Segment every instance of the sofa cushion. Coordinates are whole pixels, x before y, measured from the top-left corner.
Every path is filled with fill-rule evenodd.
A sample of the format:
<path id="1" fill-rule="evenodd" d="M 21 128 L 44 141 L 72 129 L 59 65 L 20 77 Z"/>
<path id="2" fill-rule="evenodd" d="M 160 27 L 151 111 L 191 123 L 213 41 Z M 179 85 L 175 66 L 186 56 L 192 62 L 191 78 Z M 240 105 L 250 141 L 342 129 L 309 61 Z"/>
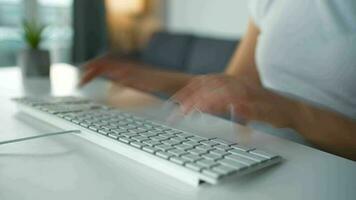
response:
<path id="1" fill-rule="evenodd" d="M 141 61 L 145 63 L 166 69 L 171 70 L 185 71 L 186 60 L 189 53 L 189 48 L 190 50 L 191 43 L 193 36 L 185 34 L 174 34 L 166 32 L 156 32 L 152 37 L 148 44 L 143 50 L 141 56 Z"/>
<path id="2" fill-rule="evenodd" d="M 189 73 L 193 74 L 197 74 L 218 73 L 224 71 L 225 68 L 233 54 L 238 43 L 238 41 L 230 40 L 225 40 L 208 38 L 204 38 L 196 37 L 192 43 L 191 51 L 186 64 L 187 69 L 185 70 Z"/>

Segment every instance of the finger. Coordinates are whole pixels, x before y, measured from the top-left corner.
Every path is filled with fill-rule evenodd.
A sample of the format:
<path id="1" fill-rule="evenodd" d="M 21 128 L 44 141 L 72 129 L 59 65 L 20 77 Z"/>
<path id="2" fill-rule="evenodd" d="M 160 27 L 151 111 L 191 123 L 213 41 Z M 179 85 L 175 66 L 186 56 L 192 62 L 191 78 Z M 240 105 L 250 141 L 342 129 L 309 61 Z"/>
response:
<path id="1" fill-rule="evenodd" d="M 203 84 L 201 84 L 205 81 L 201 80 L 204 78 L 199 77 L 194 79 L 186 86 L 182 89 L 180 90 L 171 97 L 172 102 L 173 101 L 177 101 L 178 102 L 182 101 L 190 96 L 198 90 Z"/>
<path id="2" fill-rule="evenodd" d="M 194 93 L 181 99 L 179 102 L 182 113 L 186 115 L 190 113 L 197 108 L 197 105 L 201 102 L 205 101 L 206 98 L 209 98 L 210 94 L 209 87 L 207 86 L 203 86 L 199 88 L 194 92 Z"/>
<path id="3" fill-rule="evenodd" d="M 98 72 L 98 70 L 96 69 L 90 69 L 86 71 L 81 75 L 79 83 L 79 87 L 81 87 L 85 85 L 89 82 L 95 77 Z"/>
<path id="4" fill-rule="evenodd" d="M 196 104 L 198 104 L 205 101 L 210 98 L 210 95 L 216 95 L 214 94 L 209 94 L 211 93 L 221 87 L 222 87 L 222 84 L 218 81 L 213 78 L 206 77 L 203 78 L 197 81 L 197 82 L 191 85 L 188 92 L 181 94 L 177 94 L 181 96 L 176 97 L 176 99 L 181 105 L 181 109 L 184 114 L 188 114 L 194 110 L 196 106 Z"/>
<path id="5" fill-rule="evenodd" d="M 194 106 L 203 112 L 205 112 L 217 115 L 224 114 L 228 112 L 228 105 L 230 105 L 232 103 L 225 95 L 215 91 L 211 91 L 208 95 L 202 96 L 202 100 L 195 103 L 197 104 Z"/>
<path id="6" fill-rule="evenodd" d="M 136 78 L 128 77 L 124 77 L 122 78 L 117 80 L 116 82 L 127 87 L 130 87 L 138 90 L 145 91 L 150 91 L 151 88 L 150 88 L 145 85 L 140 83 Z"/>
<path id="7" fill-rule="evenodd" d="M 104 72 L 105 68 L 106 67 L 94 67 L 96 68 L 87 69 L 89 70 L 85 71 L 81 78 L 79 85 L 81 87 L 83 86 L 92 80 L 96 77 Z"/>
<path id="8" fill-rule="evenodd" d="M 204 88 L 208 90 L 209 91 L 213 90 L 217 88 L 223 87 L 225 83 L 220 77 L 213 75 L 209 75 L 211 76 L 203 76 L 195 80 L 192 84 L 187 87 L 185 91 L 181 91 L 174 96 L 177 100 L 179 100 L 189 96 L 193 94 L 198 90 L 202 88 Z"/>
<path id="9" fill-rule="evenodd" d="M 112 58 L 108 55 L 104 55 L 90 61 L 84 65 L 84 68 L 85 72 L 82 77 L 80 82 L 79 86 L 82 86 L 89 82 L 97 76 L 109 68 L 112 67 L 113 63 L 113 62 Z"/>

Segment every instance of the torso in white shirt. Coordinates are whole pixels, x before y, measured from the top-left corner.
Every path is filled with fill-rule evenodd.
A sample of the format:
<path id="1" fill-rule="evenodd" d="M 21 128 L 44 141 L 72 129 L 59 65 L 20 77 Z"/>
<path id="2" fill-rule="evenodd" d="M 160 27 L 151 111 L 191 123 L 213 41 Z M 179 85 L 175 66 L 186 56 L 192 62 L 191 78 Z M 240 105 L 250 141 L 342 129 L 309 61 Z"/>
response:
<path id="1" fill-rule="evenodd" d="M 250 0 L 250 8 L 252 18 L 261 31 L 258 41 L 256 53 L 256 61 L 262 82 L 265 87 L 301 100 L 339 112 L 356 120 L 356 0 L 298 0 L 294 1 L 272 0 Z"/>

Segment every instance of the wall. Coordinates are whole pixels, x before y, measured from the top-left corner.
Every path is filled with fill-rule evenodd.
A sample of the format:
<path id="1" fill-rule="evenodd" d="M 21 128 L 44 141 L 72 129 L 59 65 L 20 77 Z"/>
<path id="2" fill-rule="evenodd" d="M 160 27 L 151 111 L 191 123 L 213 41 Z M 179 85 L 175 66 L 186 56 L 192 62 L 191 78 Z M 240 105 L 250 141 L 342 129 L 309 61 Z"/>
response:
<path id="1" fill-rule="evenodd" d="M 248 0 L 167 0 L 166 23 L 166 28 L 171 31 L 186 32 L 195 33 L 201 35 L 218 37 L 223 38 L 233 38 L 240 37 L 245 31 L 248 19 L 248 7 L 247 9 Z"/>

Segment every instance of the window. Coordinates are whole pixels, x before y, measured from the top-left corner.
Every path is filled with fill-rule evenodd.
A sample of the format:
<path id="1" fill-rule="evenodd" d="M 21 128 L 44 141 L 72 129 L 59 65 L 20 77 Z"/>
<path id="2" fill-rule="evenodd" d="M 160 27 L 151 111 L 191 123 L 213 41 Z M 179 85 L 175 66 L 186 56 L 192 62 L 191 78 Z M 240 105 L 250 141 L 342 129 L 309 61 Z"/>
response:
<path id="1" fill-rule="evenodd" d="M 32 18 L 28 16 L 37 16 L 39 22 L 47 26 L 44 31 L 44 40 L 42 44 L 43 48 L 50 50 L 51 54 L 51 59 L 53 63 L 60 62 L 69 62 L 70 60 L 72 41 L 72 17 L 71 13 L 73 0 L 0 0 L 0 66 L 16 66 L 16 58 L 19 51 L 25 47 L 22 37 L 21 23 L 24 18 Z M 36 13 L 27 13 L 30 11 L 34 11 Z"/>
<path id="2" fill-rule="evenodd" d="M 72 30 L 72 6 L 73 0 L 38 0 L 38 16 L 41 23 L 47 25 L 47 26 L 44 32 L 45 42 L 44 40 L 43 46 L 51 51 L 51 56 L 52 62 L 69 62 L 70 60 L 72 40 L 73 31 Z"/>
<path id="3" fill-rule="evenodd" d="M 0 0 L 0 66 L 10 66 L 15 65 L 16 57 L 17 53 L 23 46 L 22 40 L 22 36 L 20 32 L 20 27 L 22 18 L 23 8 L 21 4 L 21 0 Z"/>

